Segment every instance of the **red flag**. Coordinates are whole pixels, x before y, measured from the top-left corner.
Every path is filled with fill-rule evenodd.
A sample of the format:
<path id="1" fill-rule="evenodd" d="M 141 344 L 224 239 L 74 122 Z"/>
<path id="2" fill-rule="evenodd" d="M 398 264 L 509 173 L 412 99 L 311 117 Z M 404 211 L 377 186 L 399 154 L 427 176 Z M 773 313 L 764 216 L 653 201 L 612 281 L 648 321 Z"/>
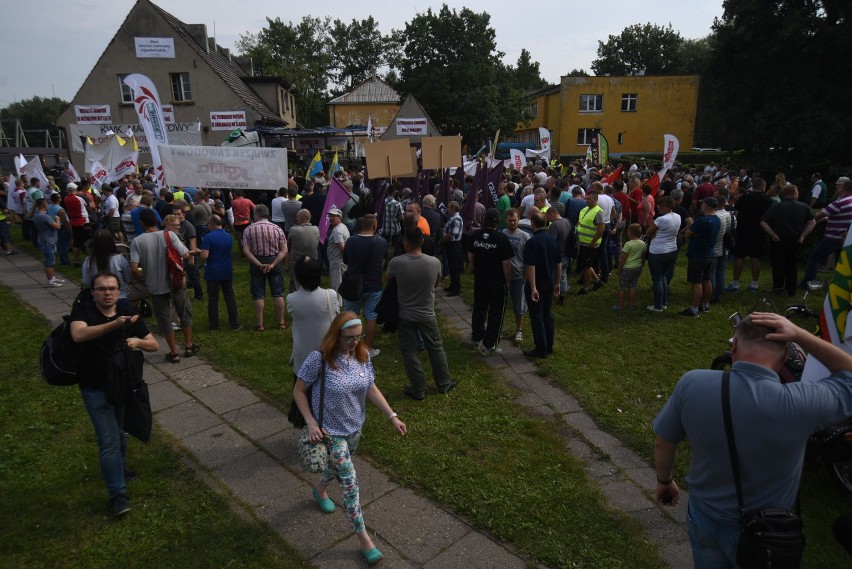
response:
<path id="1" fill-rule="evenodd" d="M 620 179 L 623 171 L 623 165 L 619 165 L 619 167 L 608 176 L 602 180 L 602 184 L 611 184 L 615 181 Z"/>

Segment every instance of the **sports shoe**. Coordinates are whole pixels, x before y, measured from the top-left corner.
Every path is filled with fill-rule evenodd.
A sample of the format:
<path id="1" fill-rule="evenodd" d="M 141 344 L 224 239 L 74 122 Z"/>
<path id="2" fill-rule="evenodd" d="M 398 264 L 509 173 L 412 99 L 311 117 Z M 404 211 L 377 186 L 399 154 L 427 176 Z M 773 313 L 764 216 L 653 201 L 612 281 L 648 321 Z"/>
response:
<path id="1" fill-rule="evenodd" d="M 128 498 L 126 494 L 118 494 L 110 499 L 109 504 L 110 510 L 113 517 L 119 518 L 130 511 L 131 509 Z"/>
<path id="2" fill-rule="evenodd" d="M 61 284 L 65 284 L 67 280 L 54 277 L 51 280 L 51 281 L 60 283 Z"/>
<path id="3" fill-rule="evenodd" d="M 658 308 L 653 305 L 648 305 L 647 308 L 648 311 L 660 313 L 664 311 L 663 310 L 662 308 Z"/>
<path id="4" fill-rule="evenodd" d="M 606 283 L 602 280 L 600 280 L 593 284 L 592 289 L 594 291 L 596 291 L 603 287 Z"/>
<path id="5" fill-rule="evenodd" d="M 730 283 L 725 289 L 729 292 L 740 292 L 740 288 L 738 284 Z"/>
<path id="6" fill-rule="evenodd" d="M 586 288 L 581 288 L 577 293 L 578 296 L 585 295 L 589 293 L 588 289 Z"/>
<path id="7" fill-rule="evenodd" d="M 514 336 L 514 342 L 519 343 L 523 342 L 523 334 L 521 330 L 517 330 Z"/>
<path id="8" fill-rule="evenodd" d="M 699 308 L 699 311 L 704 313 L 708 313 L 709 311 L 709 306 L 705 305 L 701 305 Z"/>
<path id="9" fill-rule="evenodd" d="M 376 357 L 381 353 L 381 349 L 374 348 L 370 350 L 369 349 L 368 354 L 371 359 Z"/>
<path id="10" fill-rule="evenodd" d="M 759 286 L 751 285 L 749 285 L 748 290 L 749 292 L 753 293 L 757 293 L 759 290 Z"/>
<path id="11" fill-rule="evenodd" d="M 456 387 L 458 386 L 458 383 L 454 380 L 450 379 L 449 383 L 443 388 L 439 388 L 438 391 L 439 394 L 447 394 Z"/>
<path id="12" fill-rule="evenodd" d="M 692 317 L 696 318 L 699 316 L 698 312 L 693 312 L 691 308 L 687 308 L 682 311 L 678 313 L 678 315 L 686 317 Z"/>
<path id="13" fill-rule="evenodd" d="M 489 348 L 485 347 L 483 343 L 480 349 L 480 354 L 484 357 L 488 357 L 494 355 L 502 354 L 502 349 L 497 347 Z"/>
<path id="14" fill-rule="evenodd" d="M 47 282 L 47 287 L 52 288 L 57 288 L 63 286 L 63 283 L 56 280 L 52 280 Z"/>

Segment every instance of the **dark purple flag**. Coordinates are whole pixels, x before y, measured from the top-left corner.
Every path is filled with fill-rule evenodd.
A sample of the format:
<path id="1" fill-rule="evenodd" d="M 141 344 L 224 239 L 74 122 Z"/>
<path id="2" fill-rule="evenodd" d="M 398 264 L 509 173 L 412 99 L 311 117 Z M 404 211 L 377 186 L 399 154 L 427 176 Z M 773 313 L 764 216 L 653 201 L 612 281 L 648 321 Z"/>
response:
<path id="1" fill-rule="evenodd" d="M 324 243 L 328 231 L 329 223 L 327 215 L 329 210 L 332 208 L 342 209 L 350 199 L 350 193 L 340 183 L 336 178 L 332 178 L 326 197 L 321 217 L 318 221 L 320 243 Z"/>
<path id="2" fill-rule="evenodd" d="M 479 195 L 485 185 L 486 171 L 485 167 L 479 163 L 472 185 L 467 194 L 460 214 L 464 223 L 465 230 L 469 230 L 473 222 L 476 203 L 479 199 Z"/>
<path id="3" fill-rule="evenodd" d="M 503 164 L 499 163 L 486 174 L 484 187 L 479 196 L 479 201 L 487 208 L 495 207 L 499 198 L 498 189 L 503 177 L 504 169 Z"/>
<path id="4" fill-rule="evenodd" d="M 450 173 L 449 169 L 444 169 L 440 188 L 436 197 L 436 204 L 439 212 L 445 217 L 447 217 L 448 212 L 450 181 Z"/>

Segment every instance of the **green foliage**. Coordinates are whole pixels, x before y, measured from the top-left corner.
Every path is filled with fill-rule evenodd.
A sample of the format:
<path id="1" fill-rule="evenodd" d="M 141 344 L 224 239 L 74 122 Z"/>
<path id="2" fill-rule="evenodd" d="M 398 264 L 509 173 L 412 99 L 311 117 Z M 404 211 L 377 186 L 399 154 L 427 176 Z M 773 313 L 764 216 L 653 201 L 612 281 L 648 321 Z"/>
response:
<path id="1" fill-rule="evenodd" d="M 360 21 L 353 19 L 348 25 L 336 19 L 330 34 L 334 43 L 332 62 L 337 87 L 332 90 L 333 94 L 342 94 L 365 81 L 380 68 L 399 59 L 399 31 L 394 31 L 384 36 L 379 30 L 377 21 L 372 16 Z"/>
<path id="2" fill-rule="evenodd" d="M 402 42 L 402 56 L 399 67 L 400 82 L 398 86 L 403 95 L 412 93 L 425 108 L 440 131 L 445 135 L 462 134 L 466 145 L 477 146 L 492 135 L 498 128 L 510 133 L 523 117 L 523 110 L 528 103 L 517 83 L 514 70 L 504 65 L 500 59 L 504 54 L 497 50 L 494 31 L 487 13 L 476 13 L 464 7 L 461 11 L 452 10 L 445 4 L 437 14 L 431 10 L 418 14 L 406 24 Z M 530 73 L 533 67 L 530 63 L 524 72 Z"/>
<path id="3" fill-rule="evenodd" d="M 847 3 L 808 0 L 728 1 L 724 3 L 723 16 L 714 23 L 709 66 L 701 82 L 709 85 L 706 95 L 699 99 L 705 117 L 701 122 L 702 130 L 728 148 L 744 149 L 748 157 L 764 156 L 780 150 L 785 154 L 783 164 L 809 163 L 813 165 L 848 162 L 845 143 L 852 128 L 852 110 L 848 104 L 848 91 L 835 82 L 837 78 L 850 76 L 852 61 L 841 55 L 847 52 L 850 27 L 850 12 Z"/>
<path id="4" fill-rule="evenodd" d="M 540 76 L 540 63 L 532 61 L 530 53 L 524 48 L 521 52 L 514 70 L 514 74 L 516 78 L 516 87 L 524 91 L 538 89 L 546 86 L 547 82 Z"/>
<path id="5" fill-rule="evenodd" d="M 256 34 L 246 33 L 237 43 L 237 48 L 244 54 L 252 57 L 256 71 L 263 75 L 281 76 L 296 87 L 299 93 L 297 115 L 299 123 L 309 127 L 328 124 L 328 114 L 326 108 L 328 80 L 333 66 L 329 28 L 331 22 L 329 16 L 323 19 L 306 16 L 298 23 L 284 22 L 279 18 L 267 18 L 267 26 Z"/>
<path id="6" fill-rule="evenodd" d="M 56 97 L 48 98 L 36 97 L 15 102 L 0 110 L 0 119 L 7 120 L 19 120 L 24 130 L 42 130 L 50 128 L 55 128 L 55 124 L 59 116 L 67 107 L 69 102 Z"/>
<path id="7" fill-rule="evenodd" d="M 648 75 L 685 74 L 698 71 L 692 67 L 687 47 L 689 46 L 678 32 L 674 31 L 671 26 L 663 27 L 647 23 L 643 25 L 635 24 L 626 28 L 618 35 L 610 35 L 606 42 L 599 41 L 598 56 L 591 64 L 592 70 L 598 75 L 610 74 L 615 75 L 627 75 L 643 71 Z"/>

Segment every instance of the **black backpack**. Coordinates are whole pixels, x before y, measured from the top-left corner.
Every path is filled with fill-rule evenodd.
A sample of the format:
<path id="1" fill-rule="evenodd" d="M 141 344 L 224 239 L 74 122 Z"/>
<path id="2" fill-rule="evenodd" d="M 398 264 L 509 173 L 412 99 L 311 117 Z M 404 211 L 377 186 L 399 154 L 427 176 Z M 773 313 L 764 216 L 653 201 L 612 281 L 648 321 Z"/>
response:
<path id="1" fill-rule="evenodd" d="M 364 215 L 374 213 L 374 210 L 372 200 L 372 193 L 369 198 L 359 190 L 354 190 L 351 199 L 355 200 L 355 203 L 347 214 L 350 219 L 356 220 Z"/>
<path id="2" fill-rule="evenodd" d="M 48 384 L 59 386 L 66 386 L 78 384 L 77 372 L 78 344 L 72 340 L 70 330 L 70 315 L 65 315 L 61 323 L 54 329 L 43 343 L 40 354 L 40 368 L 42 376 Z"/>

